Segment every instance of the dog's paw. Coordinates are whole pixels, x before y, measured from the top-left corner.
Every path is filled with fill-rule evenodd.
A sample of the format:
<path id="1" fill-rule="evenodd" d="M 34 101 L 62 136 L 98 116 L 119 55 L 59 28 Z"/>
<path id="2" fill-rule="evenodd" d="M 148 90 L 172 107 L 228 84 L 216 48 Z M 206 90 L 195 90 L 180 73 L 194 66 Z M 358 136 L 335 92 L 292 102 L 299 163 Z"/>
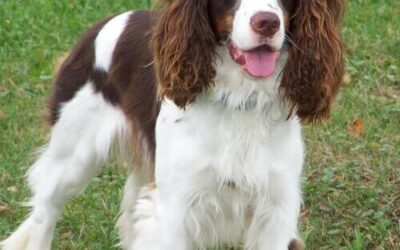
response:
<path id="1" fill-rule="evenodd" d="M 304 249 L 304 245 L 302 241 L 298 239 L 294 239 L 294 241 L 293 239 L 289 245 L 288 250 L 302 250 Z"/>

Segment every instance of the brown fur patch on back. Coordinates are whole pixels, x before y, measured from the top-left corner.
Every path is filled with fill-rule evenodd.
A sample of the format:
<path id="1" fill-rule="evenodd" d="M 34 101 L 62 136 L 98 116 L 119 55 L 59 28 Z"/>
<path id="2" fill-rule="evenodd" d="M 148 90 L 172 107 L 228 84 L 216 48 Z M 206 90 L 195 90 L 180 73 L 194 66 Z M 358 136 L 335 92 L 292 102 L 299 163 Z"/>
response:
<path id="1" fill-rule="evenodd" d="M 136 11 L 130 18 L 125 29 L 122 33 L 114 52 L 111 66 L 108 74 L 108 78 L 105 84 L 111 87 L 118 97 L 118 102 L 130 123 L 131 131 L 130 145 L 136 165 L 143 167 L 149 167 L 152 172 L 154 169 L 155 145 L 155 126 L 160 107 L 160 102 L 157 97 L 157 88 L 154 68 L 153 57 L 149 46 L 149 42 L 151 35 L 151 31 L 157 17 L 156 12 L 142 11 Z"/>
<path id="2" fill-rule="evenodd" d="M 72 51 L 62 64 L 58 72 L 55 82 L 53 93 L 48 105 L 48 115 L 47 119 L 50 124 L 53 125 L 57 122 L 62 104 L 72 99 L 79 90 L 88 80 L 93 70 L 93 65 L 95 57 L 95 53 L 94 42 L 99 32 L 108 21 L 110 18 L 99 22 L 91 28 L 85 33 Z"/>

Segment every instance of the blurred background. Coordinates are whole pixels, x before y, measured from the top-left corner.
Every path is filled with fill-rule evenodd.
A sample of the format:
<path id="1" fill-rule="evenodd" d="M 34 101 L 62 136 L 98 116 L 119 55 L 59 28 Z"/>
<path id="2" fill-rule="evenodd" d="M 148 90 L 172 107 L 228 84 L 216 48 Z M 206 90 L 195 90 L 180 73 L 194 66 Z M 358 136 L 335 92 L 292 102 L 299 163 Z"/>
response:
<path id="1" fill-rule="evenodd" d="M 348 4 L 343 33 L 347 48 L 347 72 L 343 80 L 343 86 L 336 102 L 331 120 L 323 124 L 305 127 L 304 132 L 308 152 L 303 178 L 304 204 L 301 217 L 300 231 L 308 249 L 400 249 L 400 0 L 351 0 Z M 44 125 L 44 108 L 52 86 L 54 66 L 57 60 L 72 47 L 83 31 L 99 19 L 128 10 L 149 8 L 151 0 L 110 1 L 102 0 L 61 0 L 57 1 L 35 0 L 0 0 L 0 239 L 4 239 L 24 218 L 29 210 L 20 204 L 30 196 L 23 176 L 34 158 L 33 150 L 46 143 L 49 128 Z M 117 167 L 110 163 L 91 184 L 85 193 L 69 203 L 57 227 L 54 244 L 54 249 L 112 249 L 119 242 L 114 225 L 118 214 L 122 188 L 126 175 L 124 167 Z"/>

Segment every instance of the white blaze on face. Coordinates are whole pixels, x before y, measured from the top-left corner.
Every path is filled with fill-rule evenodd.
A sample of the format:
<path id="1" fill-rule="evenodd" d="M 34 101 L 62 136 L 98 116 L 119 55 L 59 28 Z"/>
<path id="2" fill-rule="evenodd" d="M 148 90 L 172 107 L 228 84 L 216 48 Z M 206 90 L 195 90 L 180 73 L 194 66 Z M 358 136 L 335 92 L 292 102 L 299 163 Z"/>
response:
<path id="1" fill-rule="evenodd" d="M 250 50 L 261 45 L 266 43 L 275 50 L 279 50 L 284 42 L 285 27 L 284 26 L 284 16 L 283 11 L 280 5 L 278 0 L 241 0 L 240 5 L 235 14 L 234 18 L 232 34 L 232 40 L 240 49 L 245 50 Z M 251 26 L 251 19 L 257 12 L 269 12 L 277 15 L 281 21 L 281 25 L 277 33 L 271 38 L 263 38 L 258 34 L 254 32 Z"/>
<path id="2" fill-rule="evenodd" d="M 281 49 L 284 42 L 285 29 L 284 24 L 284 14 L 278 0 L 242 0 L 239 7 L 236 12 L 234 18 L 233 27 L 230 44 L 228 46 L 233 60 L 239 64 L 243 70 L 251 76 L 257 78 L 266 78 L 272 75 L 275 71 L 277 60 L 279 56 L 279 50 Z M 271 36 L 264 36 L 255 32 L 251 25 L 251 20 L 259 12 L 270 13 L 276 15 L 280 21 L 279 29 Z"/>

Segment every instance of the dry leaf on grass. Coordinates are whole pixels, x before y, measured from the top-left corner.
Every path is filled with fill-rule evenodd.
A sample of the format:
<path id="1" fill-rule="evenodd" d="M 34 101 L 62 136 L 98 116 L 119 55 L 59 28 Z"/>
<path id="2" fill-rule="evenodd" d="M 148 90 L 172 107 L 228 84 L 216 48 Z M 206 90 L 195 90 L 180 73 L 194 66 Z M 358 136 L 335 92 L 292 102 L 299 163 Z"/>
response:
<path id="1" fill-rule="evenodd" d="M 352 80 L 352 78 L 350 74 L 346 72 L 343 76 L 343 77 L 342 81 L 343 85 L 347 86 L 350 85 L 350 84 Z"/>
<path id="2" fill-rule="evenodd" d="M 0 205 L 0 214 L 5 213 L 9 213 L 11 210 L 10 206 L 6 204 L 2 205 Z"/>
<path id="3" fill-rule="evenodd" d="M 300 217 L 301 219 L 305 219 L 309 217 L 309 212 L 308 208 L 307 208 L 304 206 L 301 207 Z"/>
<path id="4" fill-rule="evenodd" d="M 72 237 L 73 235 L 73 233 L 69 230 L 65 230 L 67 231 L 63 231 L 61 234 L 61 238 L 63 239 L 66 239 Z"/>
<path id="5" fill-rule="evenodd" d="M 350 125 L 349 123 L 348 129 L 349 133 L 354 136 L 358 136 L 364 132 L 365 128 L 365 126 L 363 120 L 359 119 L 355 119 Z"/>

